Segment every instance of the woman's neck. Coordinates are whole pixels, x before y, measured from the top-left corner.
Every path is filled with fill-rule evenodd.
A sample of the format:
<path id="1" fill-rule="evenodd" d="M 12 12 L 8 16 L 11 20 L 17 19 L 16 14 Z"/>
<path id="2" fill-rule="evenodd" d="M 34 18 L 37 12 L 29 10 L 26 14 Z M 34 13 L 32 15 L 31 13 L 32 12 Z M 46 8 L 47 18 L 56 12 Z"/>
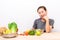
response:
<path id="1" fill-rule="evenodd" d="M 45 22 L 45 19 L 41 18 L 41 21 L 44 22 Z"/>

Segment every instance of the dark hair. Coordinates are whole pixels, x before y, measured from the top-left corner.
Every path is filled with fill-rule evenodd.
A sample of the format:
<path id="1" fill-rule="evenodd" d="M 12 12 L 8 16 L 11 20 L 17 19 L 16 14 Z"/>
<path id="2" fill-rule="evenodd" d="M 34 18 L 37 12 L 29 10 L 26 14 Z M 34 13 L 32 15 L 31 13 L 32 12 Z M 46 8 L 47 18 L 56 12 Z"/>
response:
<path id="1" fill-rule="evenodd" d="M 42 8 L 46 11 L 47 10 L 45 6 L 42 6 L 38 7 L 37 11 L 41 8 Z"/>

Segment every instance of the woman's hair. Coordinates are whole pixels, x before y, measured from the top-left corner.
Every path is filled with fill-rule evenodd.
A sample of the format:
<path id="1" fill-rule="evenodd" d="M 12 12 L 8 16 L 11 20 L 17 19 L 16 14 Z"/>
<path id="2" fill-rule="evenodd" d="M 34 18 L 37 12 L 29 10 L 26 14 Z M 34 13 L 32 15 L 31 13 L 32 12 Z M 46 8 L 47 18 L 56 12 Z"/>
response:
<path id="1" fill-rule="evenodd" d="M 47 10 L 45 6 L 41 6 L 39 7 L 38 7 L 37 11 L 41 8 L 43 8 L 46 12 Z"/>

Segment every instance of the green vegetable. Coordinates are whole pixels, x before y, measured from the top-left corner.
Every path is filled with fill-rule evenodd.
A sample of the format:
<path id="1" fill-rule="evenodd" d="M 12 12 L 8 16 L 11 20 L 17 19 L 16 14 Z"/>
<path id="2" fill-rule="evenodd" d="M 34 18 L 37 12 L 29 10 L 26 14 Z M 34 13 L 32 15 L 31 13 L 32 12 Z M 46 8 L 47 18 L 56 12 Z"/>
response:
<path id="1" fill-rule="evenodd" d="M 30 30 L 29 35 L 35 35 L 35 30 Z"/>
<path id="2" fill-rule="evenodd" d="M 15 33 L 17 30 L 17 24 L 14 22 L 8 24 L 8 28 L 13 32 L 11 33 Z"/>

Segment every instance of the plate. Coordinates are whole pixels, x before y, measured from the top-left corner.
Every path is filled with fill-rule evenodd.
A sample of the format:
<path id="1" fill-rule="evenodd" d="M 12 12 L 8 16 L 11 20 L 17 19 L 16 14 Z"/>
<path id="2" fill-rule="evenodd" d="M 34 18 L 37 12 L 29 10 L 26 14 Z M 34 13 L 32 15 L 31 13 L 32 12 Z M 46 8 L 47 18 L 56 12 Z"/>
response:
<path id="1" fill-rule="evenodd" d="M 3 35 L 2 36 L 2 37 L 7 38 L 13 38 L 17 36 L 17 34 L 5 34 Z"/>

